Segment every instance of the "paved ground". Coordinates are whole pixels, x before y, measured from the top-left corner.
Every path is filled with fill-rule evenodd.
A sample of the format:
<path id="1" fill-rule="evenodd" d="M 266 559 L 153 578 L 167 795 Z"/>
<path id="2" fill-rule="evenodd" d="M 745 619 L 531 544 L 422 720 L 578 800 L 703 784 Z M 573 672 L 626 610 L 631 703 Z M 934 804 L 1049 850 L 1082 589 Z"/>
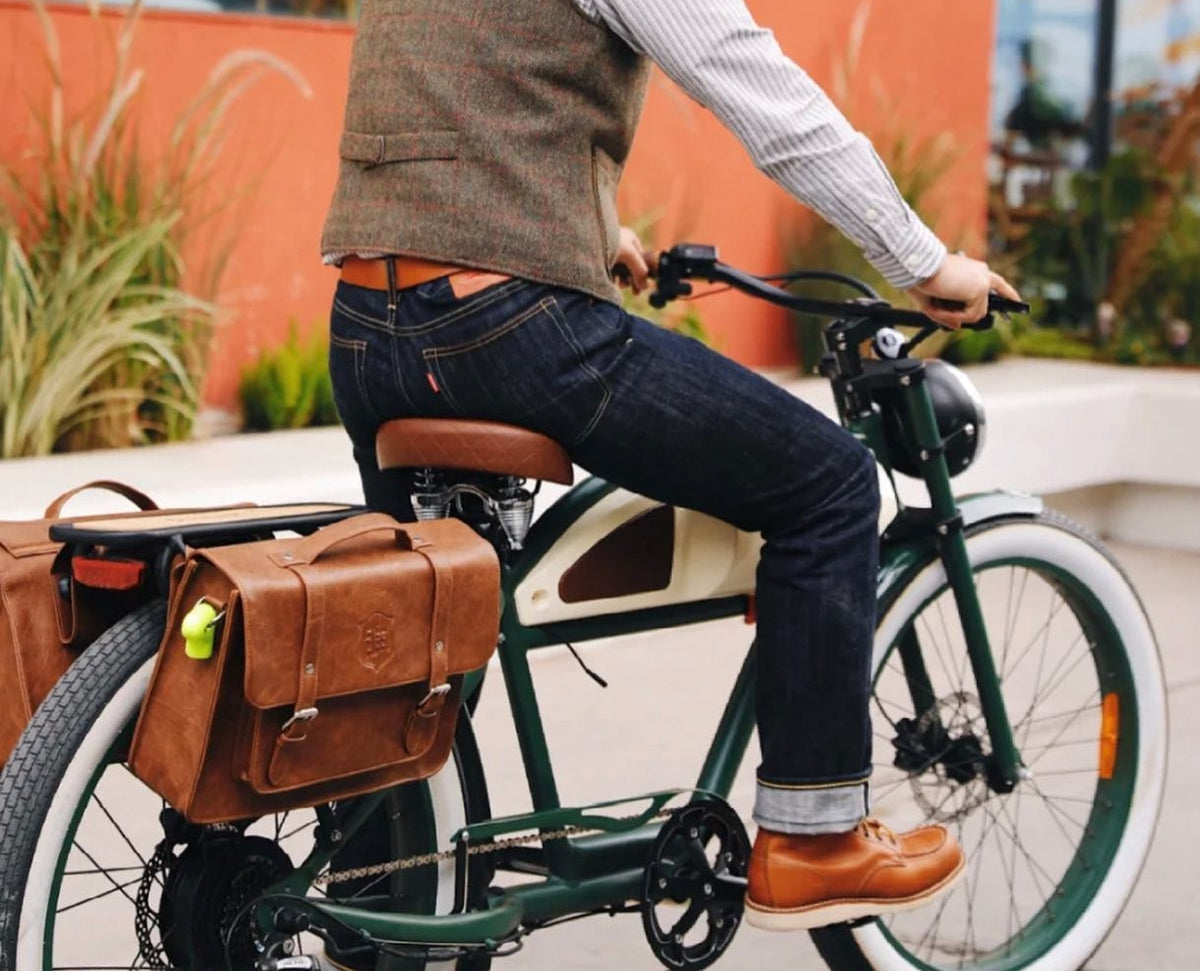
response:
<path id="1" fill-rule="evenodd" d="M 657 634 L 586 648 L 586 658 L 612 685 L 606 692 L 593 684 L 566 653 L 543 660 L 535 670 L 564 803 L 578 802 L 688 782 L 694 774 L 749 635 L 739 622 L 726 622 L 669 634 Z M 1158 835 L 1140 883 L 1116 929 L 1087 967 L 1099 971 L 1184 970 L 1196 968 L 1200 933 L 1192 887 L 1198 859 L 1195 834 L 1200 824 L 1200 778 L 1195 771 L 1194 740 L 1200 737 L 1200 655 L 1195 638 L 1200 626 L 1200 556 L 1121 546 L 1115 550 L 1142 594 L 1159 637 L 1168 679 L 1172 726 L 1170 773 Z M 529 938 L 523 954 L 507 960 L 500 968 L 552 971 L 611 971 L 655 968 L 635 916 L 592 918 Z M 516 812 L 529 806 L 502 690 L 485 691 L 478 722 L 496 812 Z M 720 966 L 739 971 L 824 967 L 805 935 L 772 935 L 744 927 Z M 734 800 L 744 812 L 751 794 L 751 779 L 741 779 Z"/>

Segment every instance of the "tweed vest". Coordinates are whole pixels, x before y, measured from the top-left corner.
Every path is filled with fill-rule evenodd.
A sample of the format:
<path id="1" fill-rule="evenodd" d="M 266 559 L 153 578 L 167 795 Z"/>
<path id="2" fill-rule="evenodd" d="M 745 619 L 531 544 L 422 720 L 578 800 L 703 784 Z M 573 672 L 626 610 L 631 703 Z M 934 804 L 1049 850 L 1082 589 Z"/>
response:
<path id="1" fill-rule="evenodd" d="M 607 28 L 589 21 L 567 0 L 364 0 L 354 45 L 338 180 L 321 242 L 323 254 L 403 254 L 499 272 L 580 290 L 607 300 L 620 299 L 610 277 L 620 235 L 614 198 L 643 106 L 650 65 Z"/>

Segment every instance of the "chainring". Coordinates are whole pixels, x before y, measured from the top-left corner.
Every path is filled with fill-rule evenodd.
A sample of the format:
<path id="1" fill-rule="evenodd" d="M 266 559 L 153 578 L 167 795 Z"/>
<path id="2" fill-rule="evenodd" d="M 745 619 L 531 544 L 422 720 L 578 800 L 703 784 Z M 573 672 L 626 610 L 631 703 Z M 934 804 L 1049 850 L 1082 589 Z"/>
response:
<path id="1" fill-rule="evenodd" d="M 654 844 L 646 871 L 641 914 L 647 941 L 656 958 L 667 968 L 698 971 L 716 962 L 731 943 L 742 918 L 750 846 L 746 831 L 739 817 L 723 800 L 708 799 L 676 810 L 663 825 Z"/>

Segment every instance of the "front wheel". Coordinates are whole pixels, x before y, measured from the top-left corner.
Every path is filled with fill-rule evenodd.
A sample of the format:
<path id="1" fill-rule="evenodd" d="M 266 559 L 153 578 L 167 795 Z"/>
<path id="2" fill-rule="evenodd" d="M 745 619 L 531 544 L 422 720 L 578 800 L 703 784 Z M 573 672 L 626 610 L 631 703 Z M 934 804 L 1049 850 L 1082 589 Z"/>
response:
<path id="1" fill-rule="evenodd" d="M 952 594 L 942 564 L 935 557 L 881 606 L 874 655 L 875 769 L 872 780 L 875 814 L 897 830 L 937 821 L 954 831 L 968 855 L 968 874 L 955 890 L 929 907 L 853 928 L 830 928 L 812 933 L 819 950 L 832 968 L 889 970 L 948 969 L 1067 971 L 1081 967 L 1106 938 L 1128 900 L 1150 847 L 1165 783 L 1167 728 L 1165 688 L 1157 646 L 1144 610 L 1125 576 L 1098 542 L 1056 516 L 986 522 L 968 531 L 967 546 L 1017 748 L 1028 773 L 1008 795 L 995 792 L 986 778 L 990 746 Z"/>
<path id="2" fill-rule="evenodd" d="M 302 860 L 312 848 L 317 819 L 311 810 L 271 816 L 234 827 L 203 827 L 163 855 L 163 801 L 131 775 L 123 761 L 162 635 L 165 613 L 161 602 L 134 613 L 99 638 L 71 668 L 36 713 L 0 777 L 0 971 L 111 968 L 147 969 L 232 967 L 237 971 L 254 967 L 254 943 L 242 914 L 246 903 Z M 333 869 L 347 869 L 445 848 L 452 832 L 488 811 L 469 719 L 461 715 L 452 760 L 432 779 L 390 789 L 381 808 L 333 859 Z M 442 863 L 330 887 L 329 895 L 344 903 L 360 898 L 425 913 L 447 913 L 453 905 L 453 863 Z M 384 958 L 378 963 L 389 971 L 426 968 L 424 961 Z M 461 967 L 485 967 L 487 963 L 463 959 Z M 452 969 L 460 962 L 439 962 L 428 967 Z"/>

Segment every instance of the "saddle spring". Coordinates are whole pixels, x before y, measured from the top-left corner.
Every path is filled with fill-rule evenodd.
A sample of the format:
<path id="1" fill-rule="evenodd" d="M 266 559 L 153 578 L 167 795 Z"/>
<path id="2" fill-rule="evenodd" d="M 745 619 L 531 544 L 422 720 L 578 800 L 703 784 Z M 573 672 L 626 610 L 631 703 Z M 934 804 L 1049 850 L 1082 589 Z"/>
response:
<path id="1" fill-rule="evenodd" d="M 444 470 L 424 467 L 416 472 L 411 498 L 416 518 L 421 521 L 445 518 L 453 514 L 464 515 L 463 500 L 466 496 L 477 499 L 491 521 L 497 525 L 510 550 L 521 550 L 532 520 L 536 490 L 532 492 L 525 488 L 525 480 L 515 476 L 483 476 L 473 482 L 448 481 Z"/>

